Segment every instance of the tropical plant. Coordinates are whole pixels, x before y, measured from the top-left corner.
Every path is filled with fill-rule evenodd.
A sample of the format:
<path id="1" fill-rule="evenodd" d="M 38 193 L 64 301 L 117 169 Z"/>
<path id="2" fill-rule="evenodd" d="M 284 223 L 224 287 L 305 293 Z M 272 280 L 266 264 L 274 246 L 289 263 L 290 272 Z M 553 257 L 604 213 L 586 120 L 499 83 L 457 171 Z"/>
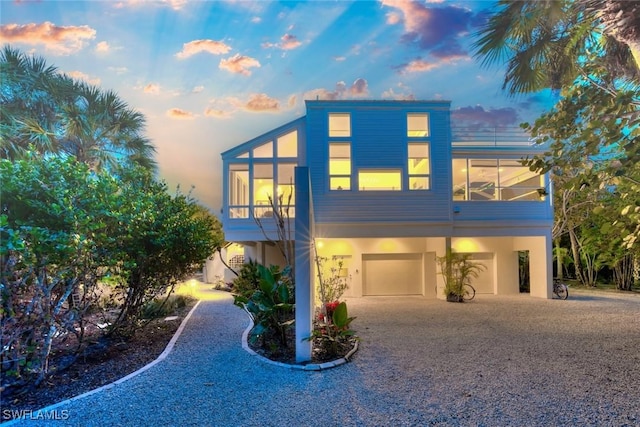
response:
<path id="1" fill-rule="evenodd" d="M 570 86 L 577 77 L 590 75 L 581 67 L 586 63 L 584 58 L 596 51 L 609 73 L 617 78 L 639 79 L 640 75 L 640 59 L 638 42 L 640 38 L 640 22 L 637 2 L 623 2 L 604 0 L 542 0 L 516 1 L 500 0 L 496 5 L 489 18 L 477 33 L 477 40 L 474 44 L 475 54 L 485 64 L 507 64 L 503 87 L 511 94 L 533 92 L 548 88 L 556 90 Z"/>
<path id="2" fill-rule="evenodd" d="M 255 324 L 251 332 L 251 339 L 254 343 L 261 338 L 263 346 L 269 345 L 274 337 L 279 346 L 285 348 L 289 347 L 287 336 L 287 331 L 295 322 L 294 314 L 295 304 L 294 285 L 290 279 L 290 275 L 288 266 L 281 270 L 277 265 L 269 268 L 259 264 L 258 271 L 260 277 L 259 288 L 253 292 L 250 296 L 234 295 L 234 304 L 246 310 L 252 317 Z"/>
<path id="3" fill-rule="evenodd" d="M 113 91 L 106 91 L 71 78 L 59 72 L 56 67 L 47 65 L 43 58 L 31 56 L 6 45 L 0 53 L 0 71 L 3 89 L 0 93 L 0 157 L 10 159 L 22 158 L 29 150 L 44 155 L 75 156 L 78 161 L 85 163 L 95 170 L 106 169 L 113 171 L 117 166 L 136 165 L 153 170 L 157 167 L 154 158 L 155 148 L 143 134 L 145 123 L 144 116 L 130 107 Z"/>
<path id="4" fill-rule="evenodd" d="M 444 293 L 448 298 L 452 296 L 461 298 L 464 294 L 464 285 L 470 284 L 472 279 L 479 277 L 479 275 L 486 267 L 482 264 L 472 261 L 472 254 L 463 253 L 459 253 L 452 250 L 447 250 L 446 255 L 437 257 L 437 262 L 440 269 L 440 273 L 443 277 L 444 283 Z"/>
<path id="5" fill-rule="evenodd" d="M 355 317 L 348 317 L 346 302 L 334 303 L 329 303 L 327 309 L 327 315 L 320 313 L 315 323 L 311 336 L 305 339 L 313 342 L 314 351 L 320 359 L 332 359 L 346 351 L 350 350 L 354 340 L 358 340 L 354 330 L 350 329 L 350 326 Z"/>
<path id="6" fill-rule="evenodd" d="M 318 277 L 318 290 L 317 294 L 320 300 L 320 308 L 327 316 L 331 316 L 326 311 L 326 307 L 330 304 L 340 299 L 348 287 L 350 280 L 350 276 L 345 271 L 343 257 L 333 256 L 329 259 L 328 257 L 323 257 L 316 255 L 315 259 L 316 265 L 316 270 Z"/>

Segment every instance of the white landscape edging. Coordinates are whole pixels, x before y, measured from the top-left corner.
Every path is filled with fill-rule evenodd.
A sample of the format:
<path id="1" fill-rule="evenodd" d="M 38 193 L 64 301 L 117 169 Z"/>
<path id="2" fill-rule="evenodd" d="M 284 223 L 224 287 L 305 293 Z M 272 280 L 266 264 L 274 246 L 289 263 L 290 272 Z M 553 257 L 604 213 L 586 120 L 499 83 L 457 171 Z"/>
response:
<path id="1" fill-rule="evenodd" d="M 164 360 L 171 352 L 177 340 L 183 331 L 187 323 L 194 312 L 201 302 L 201 300 L 199 300 L 183 320 L 172 338 L 167 345 L 164 350 L 156 359 L 139 369 L 111 383 L 107 384 L 95 389 L 40 409 L 33 411 L 31 417 L 35 419 L 41 414 L 45 414 L 52 411 L 60 406 L 67 404 L 74 401 L 79 400 L 94 394 L 114 387 L 132 378 L 137 376 L 147 370 Z M 7 422 L 2 423 L 2 427 L 14 424 L 22 420 L 18 418 Z"/>

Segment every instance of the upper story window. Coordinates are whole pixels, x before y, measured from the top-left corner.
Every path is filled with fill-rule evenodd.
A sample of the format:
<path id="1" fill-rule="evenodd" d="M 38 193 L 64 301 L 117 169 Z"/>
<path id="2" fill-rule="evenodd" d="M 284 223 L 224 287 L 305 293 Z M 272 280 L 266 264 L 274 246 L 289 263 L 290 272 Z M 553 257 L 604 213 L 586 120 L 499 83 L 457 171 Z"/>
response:
<path id="1" fill-rule="evenodd" d="M 292 158 L 297 157 L 298 153 L 298 149 L 297 145 L 298 141 L 297 135 L 297 131 L 293 131 L 283 135 L 277 138 L 277 158 Z"/>
<path id="2" fill-rule="evenodd" d="M 360 169 L 358 172 L 358 189 L 361 191 L 402 191 L 402 174 L 401 170 L 387 170 L 365 169 Z"/>
<path id="3" fill-rule="evenodd" d="M 233 164 L 229 165 L 229 185 L 228 200 L 230 208 L 229 209 L 229 214 L 230 218 L 249 218 L 249 165 L 245 163 L 246 164 Z"/>
<path id="4" fill-rule="evenodd" d="M 351 137 L 351 128 L 350 113 L 329 113 L 329 137 Z"/>
<path id="5" fill-rule="evenodd" d="M 351 144 L 347 142 L 341 142 L 339 143 L 329 143 L 329 170 L 330 190 L 351 190 Z"/>
<path id="6" fill-rule="evenodd" d="M 254 148 L 253 151 L 253 157 L 256 158 L 272 158 L 273 156 L 273 144 L 271 141 Z"/>
<path id="7" fill-rule="evenodd" d="M 426 190 L 430 189 L 430 168 L 429 143 L 408 143 L 408 166 L 409 190 Z"/>
<path id="8" fill-rule="evenodd" d="M 417 137 L 429 137 L 429 117 L 428 113 L 407 113 L 407 136 L 412 138 Z"/>
<path id="9" fill-rule="evenodd" d="M 513 201 L 542 201 L 539 190 L 544 188 L 544 176 L 531 171 L 517 160 L 507 159 L 453 159 L 452 165 L 453 171 L 453 200 L 488 201 L 492 200 Z"/>

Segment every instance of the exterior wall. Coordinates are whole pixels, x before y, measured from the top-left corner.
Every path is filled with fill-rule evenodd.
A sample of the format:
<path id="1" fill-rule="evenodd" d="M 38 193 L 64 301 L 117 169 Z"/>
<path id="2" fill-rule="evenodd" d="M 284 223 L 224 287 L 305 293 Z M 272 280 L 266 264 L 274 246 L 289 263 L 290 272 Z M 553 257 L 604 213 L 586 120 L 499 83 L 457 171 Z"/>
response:
<path id="1" fill-rule="evenodd" d="M 314 214 L 318 224 L 347 224 L 364 225 L 368 223 L 447 222 L 451 221 L 451 191 L 450 187 L 451 165 L 451 152 L 449 119 L 449 102 L 426 102 L 417 104 L 412 102 L 323 102 L 307 101 L 307 121 L 308 163 L 314 195 Z M 343 139 L 352 143 L 352 190 L 330 191 L 328 179 L 328 113 L 350 112 L 351 116 L 351 137 Z M 407 116 L 408 112 L 427 112 L 430 119 L 430 137 L 424 139 L 430 143 L 431 189 L 423 191 L 407 191 Z M 403 171 L 403 191 L 357 191 L 357 171 L 363 168 L 399 169 Z"/>

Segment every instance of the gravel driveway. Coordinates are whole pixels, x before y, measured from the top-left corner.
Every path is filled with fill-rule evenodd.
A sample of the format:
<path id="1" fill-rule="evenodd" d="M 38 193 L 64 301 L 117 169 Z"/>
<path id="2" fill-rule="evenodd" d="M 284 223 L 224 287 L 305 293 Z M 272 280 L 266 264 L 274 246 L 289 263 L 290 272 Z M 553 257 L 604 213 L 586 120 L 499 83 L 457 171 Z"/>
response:
<path id="1" fill-rule="evenodd" d="M 363 340 L 351 363 L 319 373 L 285 369 L 260 362 L 243 350 L 239 339 L 248 323 L 245 313 L 233 306 L 230 298 L 201 302 L 170 355 L 158 365 L 115 387 L 60 406 L 49 412 L 49 416 L 68 419 L 45 422 L 28 421 L 28 425 L 121 426 L 478 426 L 538 426 L 561 425 L 640 426 L 640 296 L 606 297 L 572 291 L 569 300 L 543 300 L 526 296 L 477 295 L 472 303 L 458 304 L 413 297 L 371 297 L 349 300 L 350 315 L 358 316 L 353 325 Z"/>

